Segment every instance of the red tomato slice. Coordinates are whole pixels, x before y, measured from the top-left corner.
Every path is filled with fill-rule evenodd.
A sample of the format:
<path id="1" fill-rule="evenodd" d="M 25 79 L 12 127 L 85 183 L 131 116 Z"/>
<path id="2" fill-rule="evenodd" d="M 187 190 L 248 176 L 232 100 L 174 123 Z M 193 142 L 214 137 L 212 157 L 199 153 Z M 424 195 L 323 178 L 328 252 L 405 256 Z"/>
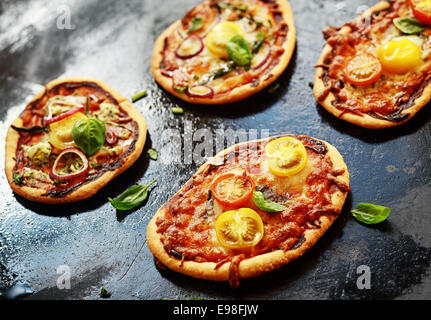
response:
<path id="1" fill-rule="evenodd" d="M 412 9 L 414 15 L 421 23 L 431 25 L 431 1 L 427 0 L 410 0 L 410 5 Z"/>
<path id="2" fill-rule="evenodd" d="M 380 77 L 382 73 L 382 66 L 380 62 L 376 57 L 371 54 L 367 53 L 363 53 L 353 57 L 347 64 L 344 70 L 344 74 L 346 81 L 353 85 L 360 86 L 368 86 L 372 84 L 377 81 Z"/>
<path id="3" fill-rule="evenodd" d="M 248 176 L 243 176 L 232 173 L 226 173 L 216 178 L 212 184 L 211 189 L 213 195 L 216 200 L 223 205 L 230 206 L 240 206 L 247 202 L 252 196 L 252 194 L 255 188 L 255 185 L 252 179 Z"/>

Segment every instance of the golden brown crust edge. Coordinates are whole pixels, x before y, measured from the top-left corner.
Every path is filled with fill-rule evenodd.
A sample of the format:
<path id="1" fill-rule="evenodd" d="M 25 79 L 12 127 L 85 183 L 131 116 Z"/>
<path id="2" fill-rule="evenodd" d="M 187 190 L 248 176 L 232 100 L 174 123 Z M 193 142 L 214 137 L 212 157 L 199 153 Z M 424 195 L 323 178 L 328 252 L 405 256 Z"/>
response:
<path id="1" fill-rule="evenodd" d="M 102 81 L 90 78 L 73 77 L 73 78 L 56 79 L 48 83 L 43 90 L 34 97 L 28 104 L 40 98 L 50 89 L 62 83 L 76 83 L 87 82 L 94 83 L 110 94 L 113 98 L 117 100 L 121 108 L 127 112 L 138 124 L 139 135 L 132 152 L 127 155 L 123 160 L 123 165 L 114 170 L 105 172 L 102 176 L 82 186 L 63 197 L 56 198 L 45 196 L 46 191 L 24 186 L 20 186 L 14 183 L 13 176 L 13 170 L 16 164 L 15 155 L 16 157 L 16 150 L 19 138 L 19 133 L 11 127 L 8 128 L 5 145 L 5 172 L 9 184 L 15 193 L 31 201 L 50 204 L 55 204 L 75 202 L 88 198 L 92 196 L 109 182 L 130 167 L 138 158 L 142 152 L 146 140 L 147 130 L 147 124 L 142 114 L 132 106 L 129 100 Z M 22 120 L 19 116 L 12 124 L 18 127 L 22 127 Z"/>
<path id="2" fill-rule="evenodd" d="M 289 30 L 287 38 L 283 45 L 284 51 L 280 58 L 279 62 L 271 71 L 272 76 L 268 77 L 260 81 L 259 85 L 255 86 L 251 84 L 247 84 L 236 88 L 227 94 L 217 98 L 202 98 L 190 97 L 184 93 L 180 93 L 174 90 L 172 86 L 172 80 L 161 73 L 160 67 L 163 57 L 164 39 L 174 30 L 180 25 L 181 21 L 179 20 L 175 22 L 164 31 L 158 38 L 155 43 L 152 56 L 151 65 L 151 71 L 156 81 L 167 91 L 173 95 L 187 102 L 195 104 L 215 105 L 233 103 L 244 99 L 262 90 L 271 84 L 281 75 L 288 65 L 290 61 L 294 51 L 296 43 L 296 32 L 292 10 L 287 0 L 276 0 L 282 13 L 284 20 L 288 25 Z"/>
<path id="3" fill-rule="evenodd" d="M 424 88 L 422 95 L 416 99 L 413 105 L 407 109 L 402 111 L 401 114 L 408 114 L 407 118 L 399 122 L 377 119 L 367 114 L 359 115 L 341 110 L 332 105 L 332 102 L 337 98 L 330 92 L 323 101 L 318 101 L 325 109 L 336 117 L 356 125 L 370 129 L 383 129 L 400 125 L 408 121 L 420 110 L 428 103 L 431 98 L 431 84 Z M 317 67 L 315 75 L 313 91 L 317 101 L 326 88 L 322 78 L 324 71 L 323 67 Z M 386 1 L 381 1 L 361 14 L 360 16 L 370 16 L 372 13 L 383 10 L 389 7 L 391 5 Z M 317 66 L 323 64 L 325 56 L 332 51 L 332 47 L 330 45 L 326 44 L 321 54 Z M 348 27 L 343 27 L 339 32 L 346 34 L 352 30 Z"/>
<path id="4" fill-rule="evenodd" d="M 330 216 L 322 216 L 320 219 L 320 228 L 316 229 L 306 230 L 304 234 L 305 240 L 298 248 L 285 252 L 281 250 L 271 252 L 248 259 L 242 260 L 239 266 L 239 277 L 242 279 L 255 277 L 279 268 L 289 263 L 303 255 L 306 251 L 310 249 L 335 221 L 338 216 L 332 215 Z M 200 263 L 192 261 L 181 261 L 170 256 L 165 250 L 157 232 L 156 220 L 158 216 L 164 216 L 165 210 L 163 205 L 156 213 L 149 223 L 147 230 L 147 242 L 151 251 L 160 262 L 171 270 L 197 278 L 202 279 L 216 281 L 228 281 L 229 277 L 229 268 L 230 264 L 226 263 L 218 269 L 215 269 L 216 263 L 208 262 Z M 328 155 L 332 161 L 334 169 L 345 169 L 344 174 L 338 177 L 349 186 L 349 174 L 345 163 L 341 155 L 335 147 L 324 141 L 320 140 L 328 149 Z M 347 192 L 338 191 L 332 195 L 332 201 L 335 207 L 341 211 L 347 196 Z M 237 144 L 219 153 L 216 157 L 223 156 L 242 144 Z M 205 162 L 198 170 L 196 174 L 204 171 L 209 164 Z M 252 143 L 264 140 L 264 139 L 247 142 Z"/>

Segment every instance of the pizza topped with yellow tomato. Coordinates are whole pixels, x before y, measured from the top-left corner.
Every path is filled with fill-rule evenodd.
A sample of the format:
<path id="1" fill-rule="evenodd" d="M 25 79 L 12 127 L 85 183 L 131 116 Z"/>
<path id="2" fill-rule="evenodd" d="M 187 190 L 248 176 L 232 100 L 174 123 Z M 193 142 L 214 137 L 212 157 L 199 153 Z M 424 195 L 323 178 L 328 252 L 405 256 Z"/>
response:
<path id="1" fill-rule="evenodd" d="M 342 157 L 334 147 L 326 142 L 306 136 L 287 135 L 237 144 L 221 152 L 204 164 L 178 192 L 159 209 L 149 224 L 147 231 L 148 245 L 160 264 L 178 272 L 197 278 L 218 281 L 228 281 L 232 287 L 238 287 L 240 279 L 254 277 L 278 268 L 296 259 L 313 246 L 339 215 L 349 190 L 349 175 Z"/>
<path id="2" fill-rule="evenodd" d="M 331 26 L 323 31 L 327 44 L 322 53 L 318 63 L 314 86 L 314 93 L 319 103 L 330 112 L 336 116 L 357 125 L 373 129 L 379 129 L 399 125 L 409 120 L 423 107 L 427 104 L 431 97 L 430 79 L 431 73 L 431 2 L 427 0 L 397 0 L 380 2 L 352 21 L 339 28 Z"/>
<path id="3" fill-rule="evenodd" d="M 31 100 L 25 109 L 9 128 L 6 139 L 6 159 L 5 168 L 8 181 L 14 191 L 18 194 L 32 201 L 47 203 L 61 203 L 78 201 L 92 196 L 112 179 L 132 165 L 142 151 L 146 136 L 146 124 L 144 118 L 131 104 L 128 100 L 101 81 L 90 79 L 73 78 L 69 79 L 55 80 L 47 84 L 44 90 Z"/>
<path id="4" fill-rule="evenodd" d="M 261 90 L 273 82 L 287 67 L 294 49 L 296 36 L 291 9 L 287 1 L 283 0 L 207 0 L 189 11 L 184 18 L 176 22 L 164 31 L 157 40 L 154 48 L 152 60 L 152 72 L 157 82 L 165 89 L 176 96 L 186 101 L 203 104 L 219 104 L 233 102 L 243 99 Z"/>

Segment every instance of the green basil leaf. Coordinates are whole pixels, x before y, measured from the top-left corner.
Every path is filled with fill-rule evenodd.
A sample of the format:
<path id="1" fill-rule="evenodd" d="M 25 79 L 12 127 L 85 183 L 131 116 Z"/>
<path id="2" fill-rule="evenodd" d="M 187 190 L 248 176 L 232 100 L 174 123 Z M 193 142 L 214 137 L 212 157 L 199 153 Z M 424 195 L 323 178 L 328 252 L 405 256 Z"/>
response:
<path id="1" fill-rule="evenodd" d="M 158 158 L 158 151 L 156 149 L 152 148 L 148 150 L 147 153 L 150 158 L 150 159 L 155 160 L 159 159 Z"/>
<path id="2" fill-rule="evenodd" d="M 10 126 L 15 130 L 19 132 L 37 133 L 48 132 L 49 130 L 49 128 L 47 127 L 36 126 L 24 128 L 17 127 L 13 125 Z"/>
<path id="3" fill-rule="evenodd" d="M 188 31 L 188 33 L 191 33 L 200 29 L 201 29 L 204 23 L 204 19 L 200 17 L 193 17 L 192 23 Z"/>
<path id="4" fill-rule="evenodd" d="M 378 205 L 367 203 L 359 203 L 355 209 L 351 210 L 352 215 L 359 221 L 368 224 L 376 224 L 381 222 L 385 220 L 389 217 L 391 210 L 390 208 Z"/>
<path id="5" fill-rule="evenodd" d="M 81 119 L 77 121 L 74 125 L 72 129 L 72 136 L 75 143 L 87 156 L 90 156 L 97 152 L 103 145 L 105 140 L 105 134 L 106 130 L 105 123 L 99 119 L 93 118 L 89 118 L 87 119 Z"/>
<path id="6" fill-rule="evenodd" d="M 226 43 L 226 48 L 229 56 L 237 65 L 242 66 L 250 66 L 252 59 L 252 54 L 249 46 L 247 42 L 244 38 L 239 35 L 236 35 Z"/>
<path id="7" fill-rule="evenodd" d="M 121 211 L 130 210 L 138 206 L 147 199 L 150 186 L 157 181 L 155 180 L 150 183 L 151 184 L 145 185 L 140 185 L 134 186 L 130 188 L 118 197 L 114 199 L 108 198 L 113 207 Z"/>
<path id="8" fill-rule="evenodd" d="M 285 206 L 267 199 L 265 197 L 263 193 L 259 191 L 254 191 L 253 194 L 253 199 L 257 207 L 264 211 L 273 213 L 274 212 L 280 212 L 285 210 L 288 208 Z"/>
<path id="9" fill-rule="evenodd" d="M 423 26 L 418 20 L 414 18 L 405 17 L 401 17 L 399 18 L 395 18 L 393 21 L 394 24 L 402 33 L 411 35 L 413 34 L 417 34 L 423 31 L 424 30 Z"/>

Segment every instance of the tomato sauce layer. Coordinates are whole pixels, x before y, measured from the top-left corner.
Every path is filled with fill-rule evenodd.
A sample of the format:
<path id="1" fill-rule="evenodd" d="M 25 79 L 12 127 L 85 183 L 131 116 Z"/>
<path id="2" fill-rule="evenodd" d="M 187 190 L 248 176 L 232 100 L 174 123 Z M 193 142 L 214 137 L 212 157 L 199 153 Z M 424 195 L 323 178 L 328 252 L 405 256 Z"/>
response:
<path id="1" fill-rule="evenodd" d="M 170 256 L 181 261 L 214 262 L 218 267 L 238 255 L 247 258 L 277 250 L 287 251 L 298 247 L 305 241 L 304 234 L 305 230 L 319 228 L 319 218 L 325 215 L 330 216 L 339 214 L 341 210 L 332 204 L 332 195 L 338 191 L 347 192 L 350 188 L 337 177 L 343 174 L 345 170 L 334 170 L 333 165 L 328 155 L 326 146 L 320 141 L 304 136 L 293 136 L 305 145 L 309 163 L 301 172 L 292 177 L 275 177 L 268 171 L 265 150 L 268 140 L 242 145 L 226 154 L 221 165 L 208 164 L 203 171 L 197 173 L 163 207 L 163 215 L 158 217 L 156 223 L 164 248 Z M 250 248 L 235 249 L 223 247 L 217 240 L 215 226 L 217 218 L 224 212 L 236 209 L 217 202 L 211 192 L 211 186 L 214 180 L 221 176 L 232 172 L 252 179 L 258 191 L 263 192 L 268 198 L 285 204 L 286 211 L 271 213 L 259 209 L 252 199 L 242 206 L 255 210 L 261 217 L 264 227 L 264 234 L 262 239 L 257 245 Z"/>

